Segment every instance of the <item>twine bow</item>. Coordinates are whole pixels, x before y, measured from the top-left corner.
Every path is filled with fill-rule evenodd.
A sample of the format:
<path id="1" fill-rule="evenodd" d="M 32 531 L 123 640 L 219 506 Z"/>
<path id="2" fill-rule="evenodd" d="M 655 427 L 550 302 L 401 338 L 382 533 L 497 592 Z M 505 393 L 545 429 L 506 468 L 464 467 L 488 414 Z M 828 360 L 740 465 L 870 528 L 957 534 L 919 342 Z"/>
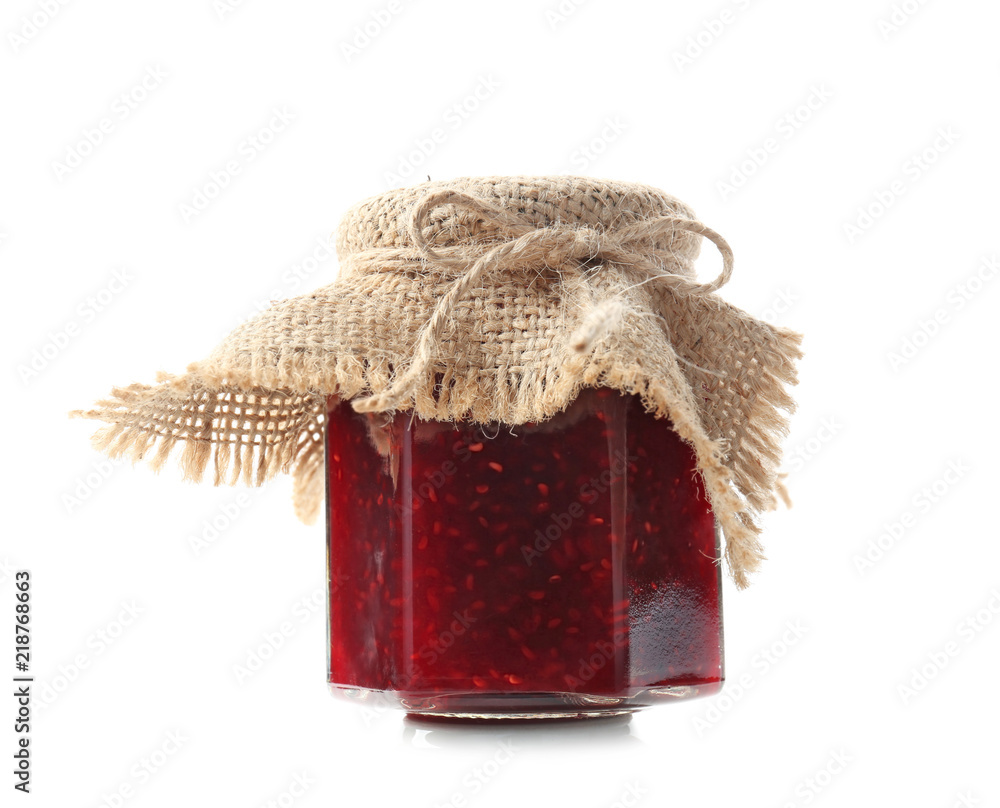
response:
<path id="1" fill-rule="evenodd" d="M 441 266 L 465 269 L 441 298 L 421 332 L 408 368 L 380 393 L 354 401 L 353 408 L 360 413 L 393 410 L 414 394 L 417 385 L 434 361 L 436 348 L 455 305 L 469 294 L 487 273 L 499 270 L 541 266 L 556 271 L 594 261 L 628 267 L 649 274 L 652 279 L 667 284 L 681 294 L 706 294 L 715 292 L 729 281 L 733 267 L 733 253 L 727 242 L 715 231 L 698 221 L 679 217 L 665 216 L 606 231 L 584 226 L 561 224 L 540 227 L 523 217 L 476 197 L 452 189 L 427 194 L 412 210 L 409 227 L 411 238 L 423 258 Z M 478 256 L 444 255 L 433 249 L 424 236 L 424 229 L 432 210 L 448 204 L 473 212 L 495 227 L 507 240 Z M 692 232 L 707 238 L 716 245 L 724 261 L 720 275 L 708 283 L 697 283 L 681 275 L 663 271 L 663 253 L 654 248 L 655 240 L 679 231 Z"/>

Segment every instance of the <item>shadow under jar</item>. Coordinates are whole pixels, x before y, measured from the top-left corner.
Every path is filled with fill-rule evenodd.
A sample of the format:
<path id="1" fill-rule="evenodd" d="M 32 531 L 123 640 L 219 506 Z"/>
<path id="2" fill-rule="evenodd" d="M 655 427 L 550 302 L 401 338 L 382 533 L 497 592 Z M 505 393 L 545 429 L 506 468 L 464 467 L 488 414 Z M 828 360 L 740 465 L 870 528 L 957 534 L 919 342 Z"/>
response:
<path id="1" fill-rule="evenodd" d="M 329 600 L 329 682 L 334 693 L 356 699 L 390 699 L 411 714 L 453 719 L 560 718 L 618 715 L 660 702 L 716 693 L 723 683 L 721 595 L 717 529 L 691 450 L 666 421 L 646 412 L 639 398 L 600 388 L 585 390 L 564 412 L 542 423 L 511 426 L 421 420 L 407 411 L 391 416 L 355 413 L 349 403 L 330 398 L 326 437 Z"/>

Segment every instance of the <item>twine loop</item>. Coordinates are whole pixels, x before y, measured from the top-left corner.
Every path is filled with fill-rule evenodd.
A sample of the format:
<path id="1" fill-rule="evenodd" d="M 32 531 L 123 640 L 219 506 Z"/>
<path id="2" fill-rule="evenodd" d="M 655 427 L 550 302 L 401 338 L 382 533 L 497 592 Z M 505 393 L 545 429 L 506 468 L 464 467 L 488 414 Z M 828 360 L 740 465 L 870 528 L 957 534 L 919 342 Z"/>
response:
<path id="1" fill-rule="evenodd" d="M 715 292 L 729 281 L 733 267 L 733 251 L 720 234 L 698 221 L 681 217 L 665 216 L 606 231 L 560 223 L 540 227 L 525 217 L 499 207 L 481 198 L 447 189 L 426 194 L 412 209 L 409 226 L 411 238 L 422 259 L 433 264 L 460 269 L 461 273 L 440 299 L 420 334 L 409 367 L 380 393 L 353 401 L 353 408 L 360 413 L 394 410 L 415 394 L 416 387 L 433 362 L 442 333 L 455 307 L 489 272 L 542 267 L 558 272 L 592 263 L 610 264 L 645 272 L 652 280 L 667 284 L 677 293 L 703 295 Z M 424 232 L 433 211 L 445 205 L 451 205 L 475 214 L 494 228 L 504 240 L 482 252 L 478 250 L 456 255 L 439 253 L 427 240 Z M 655 248 L 656 241 L 667 239 L 679 231 L 691 232 L 707 238 L 716 245 L 723 259 L 723 271 L 710 283 L 700 283 L 664 269 L 675 258 L 670 252 Z"/>

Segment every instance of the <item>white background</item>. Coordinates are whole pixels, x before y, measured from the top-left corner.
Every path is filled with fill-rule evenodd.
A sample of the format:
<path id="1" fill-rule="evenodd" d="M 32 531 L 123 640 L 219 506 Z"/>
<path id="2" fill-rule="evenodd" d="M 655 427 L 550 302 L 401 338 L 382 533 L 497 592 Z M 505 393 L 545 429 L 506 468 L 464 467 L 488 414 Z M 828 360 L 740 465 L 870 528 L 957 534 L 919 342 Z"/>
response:
<path id="1" fill-rule="evenodd" d="M 2 625 L 10 647 L 14 568 L 32 569 L 35 703 L 33 793 L 8 804 L 69 805 L 408 805 L 655 805 L 1000 805 L 997 747 L 1000 581 L 996 518 L 996 430 L 997 257 L 999 6 L 984 0 L 916 3 L 862 2 L 529 3 L 389 2 L 36 2 L 10 0 L 1 12 L 0 242 L 5 308 Z M 426 730 L 393 713 L 367 714 L 328 695 L 325 682 L 324 529 L 295 522 L 286 478 L 257 491 L 182 484 L 175 465 L 156 478 L 146 468 L 110 467 L 87 444 L 94 425 L 65 417 L 118 385 L 182 370 L 261 304 L 333 281 L 336 259 L 312 262 L 348 205 L 395 185 L 459 175 L 577 173 L 650 183 L 688 202 L 736 251 L 736 272 L 723 295 L 752 313 L 805 332 L 798 411 L 788 443 L 794 509 L 768 515 L 766 564 L 749 591 L 725 593 L 728 680 L 723 696 L 649 710 L 630 723 L 517 730 L 512 760 L 500 754 L 501 730 Z M 185 217 L 184 209 L 232 159 L 240 170 L 203 211 Z M 12 791 L 13 699 L 2 708 L 3 805 Z M 292 635 L 249 679 L 236 673 L 285 621 Z M 192 543 L 212 520 L 228 525 L 200 552 Z M 283 126 L 262 150 L 247 139 L 274 124 Z M 706 248 L 699 273 L 714 278 L 719 259 Z M 92 149 L 86 137 L 106 117 L 111 125 Z M 12 647 L 1 652 L 3 677 L 13 676 Z M 296 286 L 288 272 L 308 265 Z"/>

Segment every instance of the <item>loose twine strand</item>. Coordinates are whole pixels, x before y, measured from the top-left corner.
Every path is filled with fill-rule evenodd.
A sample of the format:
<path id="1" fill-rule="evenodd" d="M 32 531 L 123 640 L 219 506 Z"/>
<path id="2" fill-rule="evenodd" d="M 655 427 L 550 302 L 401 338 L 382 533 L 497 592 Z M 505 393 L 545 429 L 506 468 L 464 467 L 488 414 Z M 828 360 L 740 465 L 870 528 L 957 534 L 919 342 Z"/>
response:
<path id="1" fill-rule="evenodd" d="M 409 226 L 412 241 L 425 260 L 440 266 L 465 269 L 441 298 L 419 335 L 409 367 L 379 394 L 353 401 L 353 408 L 360 413 L 396 410 L 414 395 L 421 380 L 434 361 L 443 332 L 458 303 L 491 272 L 539 266 L 558 272 L 593 260 L 633 268 L 685 295 L 714 293 L 729 281 L 733 268 L 733 251 L 720 234 L 698 221 L 675 216 L 663 216 L 604 232 L 594 228 L 559 224 L 540 227 L 526 218 L 479 198 L 454 190 L 445 189 L 427 194 L 412 209 Z M 428 242 L 423 232 L 431 213 L 437 208 L 448 204 L 477 214 L 508 239 L 479 256 L 440 254 Z M 665 253 L 655 248 L 655 241 L 678 231 L 687 231 L 703 236 L 716 245 L 723 259 L 723 267 L 719 276 L 709 283 L 698 283 L 680 275 L 663 271 Z M 577 334 L 572 341 L 575 350 L 583 351 L 593 343 L 593 334 Z M 599 316 L 601 334 L 607 330 L 607 310 Z M 592 318 L 585 318 L 586 330 L 593 330 Z"/>

